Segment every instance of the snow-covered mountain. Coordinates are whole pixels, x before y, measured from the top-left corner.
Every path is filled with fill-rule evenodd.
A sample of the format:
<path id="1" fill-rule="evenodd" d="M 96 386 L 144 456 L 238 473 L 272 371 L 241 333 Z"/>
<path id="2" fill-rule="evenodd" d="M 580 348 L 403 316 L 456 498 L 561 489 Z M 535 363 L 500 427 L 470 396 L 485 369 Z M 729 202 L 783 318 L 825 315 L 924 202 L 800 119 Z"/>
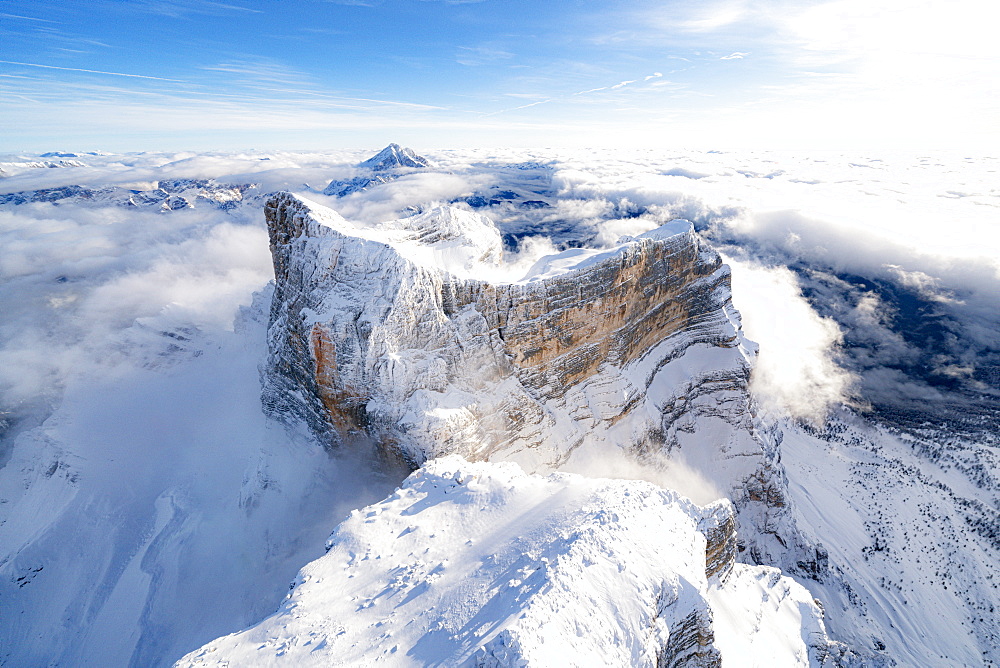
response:
<path id="1" fill-rule="evenodd" d="M 1000 394 L 995 220 L 996 197 L 989 159 L 700 153 L 660 154 L 440 151 L 427 166 L 364 167 L 363 154 L 154 154 L 3 157 L 0 214 L 0 571 L 0 665 L 153 665 L 328 660 L 424 664 L 425 652 L 484 665 L 547 665 L 578 650 L 622 664 L 689 659 L 726 665 L 990 666 L 998 663 L 1000 472 L 995 400 Z M 362 174 L 393 176 L 346 197 L 326 196 L 302 184 L 347 180 Z M 258 184 L 219 202 L 199 199 L 242 185 Z M 194 205 L 165 210 L 158 189 Z M 939 220 L 961 220 L 963 233 L 946 234 Z M 128 198 L 152 193 L 149 204 L 127 205 Z"/>
<path id="2" fill-rule="evenodd" d="M 698 238 L 688 221 L 674 221 L 604 251 L 573 249 L 541 258 L 522 275 L 503 275 L 500 235 L 491 221 L 476 214 L 446 207 L 372 227 L 354 225 L 335 212 L 292 195 L 278 195 L 265 207 L 277 280 L 269 330 L 270 355 L 264 397 L 266 409 L 278 420 L 301 419 L 334 448 L 361 435 L 415 466 L 440 455 L 459 454 L 476 460 L 514 460 L 532 471 L 546 471 L 605 450 L 630 452 L 652 469 L 667 466 L 672 452 L 737 503 L 750 560 L 760 563 L 813 561 L 816 549 L 803 545 L 790 523 L 775 431 L 755 421 L 747 387 L 755 346 L 744 339 L 730 298 L 728 268 Z"/>
<path id="3" fill-rule="evenodd" d="M 402 147 L 392 142 L 380 152 L 356 165 L 362 171 L 351 179 L 331 181 L 323 191 L 323 194 L 336 197 L 341 197 L 393 181 L 409 171 L 430 167 L 427 159 L 417 154 L 409 148 Z"/>
<path id="4" fill-rule="evenodd" d="M 429 166 L 427 159 L 416 154 L 412 149 L 401 146 L 395 143 L 390 143 L 387 147 L 375 155 L 362 162 L 357 166 L 377 171 L 385 171 L 402 167 L 407 168 L 424 168 Z"/>

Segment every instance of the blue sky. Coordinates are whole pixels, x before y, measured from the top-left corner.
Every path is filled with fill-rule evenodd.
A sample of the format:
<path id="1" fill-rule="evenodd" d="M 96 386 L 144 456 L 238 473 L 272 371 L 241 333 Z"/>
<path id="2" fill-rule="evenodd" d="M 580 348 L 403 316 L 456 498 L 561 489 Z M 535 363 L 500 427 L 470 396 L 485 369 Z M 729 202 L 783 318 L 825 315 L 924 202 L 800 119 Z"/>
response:
<path id="1" fill-rule="evenodd" d="M 316 148 L 371 147 L 393 140 L 418 147 L 517 146 L 673 146 L 678 147 L 987 149 L 999 146 L 1000 65 L 993 51 L 993 9 L 977 0 L 950 3 L 892 0 L 834 0 L 817 2 L 522 0 L 227 0 L 0 0 L 0 150 Z"/>

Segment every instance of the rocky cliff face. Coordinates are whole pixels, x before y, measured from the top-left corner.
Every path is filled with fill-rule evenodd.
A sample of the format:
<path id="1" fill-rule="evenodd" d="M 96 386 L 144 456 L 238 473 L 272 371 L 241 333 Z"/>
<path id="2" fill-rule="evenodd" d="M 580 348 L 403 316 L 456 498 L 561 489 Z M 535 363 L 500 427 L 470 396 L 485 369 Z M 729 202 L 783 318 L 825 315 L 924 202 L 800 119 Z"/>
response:
<path id="1" fill-rule="evenodd" d="M 533 472 L 555 469 L 580 453 L 619 447 L 655 468 L 679 456 L 737 502 L 752 560 L 774 564 L 797 540 L 788 518 L 775 435 L 758 426 L 746 385 L 756 348 L 742 336 L 729 293 L 729 271 L 716 253 L 702 244 L 687 221 L 676 221 L 606 250 L 574 249 L 541 259 L 524 277 L 503 275 L 500 234 L 487 218 L 448 206 L 375 227 L 355 225 L 331 211 L 290 194 L 278 194 L 266 206 L 276 280 L 269 332 L 270 353 L 264 403 L 275 418 L 300 417 L 333 448 L 363 437 L 416 466 L 428 459 L 454 453 L 475 460 L 513 459 Z"/>

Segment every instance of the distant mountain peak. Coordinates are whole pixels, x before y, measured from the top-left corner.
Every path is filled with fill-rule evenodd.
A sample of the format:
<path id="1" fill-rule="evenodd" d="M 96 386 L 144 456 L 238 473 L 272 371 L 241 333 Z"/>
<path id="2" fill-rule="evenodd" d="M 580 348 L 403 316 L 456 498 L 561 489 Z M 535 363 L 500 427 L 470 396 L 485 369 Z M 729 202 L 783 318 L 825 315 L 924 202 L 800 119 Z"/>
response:
<path id="1" fill-rule="evenodd" d="M 357 166 L 378 171 L 383 171 L 401 167 L 416 168 L 424 168 L 429 166 L 427 159 L 418 155 L 409 148 L 403 147 L 395 143 L 391 143 L 374 156 L 362 162 Z"/>

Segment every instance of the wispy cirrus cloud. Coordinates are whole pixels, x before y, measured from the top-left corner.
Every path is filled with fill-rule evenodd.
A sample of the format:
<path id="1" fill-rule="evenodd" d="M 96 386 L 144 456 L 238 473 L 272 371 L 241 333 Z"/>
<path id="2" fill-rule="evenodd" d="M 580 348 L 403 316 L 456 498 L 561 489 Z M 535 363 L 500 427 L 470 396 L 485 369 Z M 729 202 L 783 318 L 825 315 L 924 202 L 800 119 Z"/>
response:
<path id="1" fill-rule="evenodd" d="M 22 15 L 0 12 L 0 17 L 11 19 L 15 19 L 54 24 L 61 23 L 52 20 L 26 16 Z"/>
<path id="2" fill-rule="evenodd" d="M 309 84 L 313 83 L 313 78 L 298 69 L 273 60 L 261 58 L 238 58 L 209 65 L 205 65 L 198 68 L 204 71 L 239 77 L 240 82 L 246 84 L 272 83 L 295 84 Z"/>
<path id="3" fill-rule="evenodd" d="M 554 100 L 550 98 L 536 101 L 513 107 L 500 110 L 484 114 L 481 115 L 484 117 L 490 117 L 499 115 L 505 113 L 529 108 L 534 107 L 552 102 Z M 527 95 L 512 94 L 513 97 L 527 97 Z"/>
<path id="4" fill-rule="evenodd" d="M 115 76 L 142 79 L 155 80 L 169 82 L 181 82 L 181 80 L 144 75 L 79 68 L 73 68 L 35 63 L 31 63 L 14 61 L 0 60 L 0 63 L 56 70 Z"/>
<path id="5" fill-rule="evenodd" d="M 655 72 L 640 79 L 623 80 L 618 83 L 578 91 L 562 96 L 548 97 L 544 100 L 488 113 L 484 116 L 493 116 L 536 106 L 550 102 L 566 101 L 604 91 L 618 91 L 636 84 L 644 84 L 653 80 L 662 78 L 663 74 L 659 72 Z M 535 94 L 506 94 L 511 97 L 542 97 Z M 660 82 L 653 82 L 652 86 Z"/>
<path id="6" fill-rule="evenodd" d="M 207 72 L 237 77 L 235 83 L 254 91 L 269 93 L 279 93 L 289 100 L 308 100 L 315 104 L 325 102 L 354 107 L 360 106 L 354 103 L 364 103 L 364 106 L 377 105 L 418 110 L 442 110 L 446 107 L 407 101 L 344 94 L 320 84 L 312 75 L 280 62 L 267 59 L 237 59 L 199 68 Z"/>
<path id="7" fill-rule="evenodd" d="M 456 57 L 456 62 L 462 65 L 471 66 L 477 66 L 498 61 L 511 59 L 515 55 L 508 50 L 492 45 L 481 45 L 473 47 L 463 46 L 458 46 L 458 53 Z"/>
<path id="8" fill-rule="evenodd" d="M 145 11 L 173 18 L 184 18 L 199 14 L 215 14 L 233 12 L 263 14 L 263 10 L 227 3 L 217 2 L 206 0 L 141 0 L 133 6 Z"/>
<path id="9" fill-rule="evenodd" d="M 49 69 L 38 69 L 38 76 L 29 75 L 27 66 L 9 76 L 0 75 L 0 116 L 17 121 L 6 124 L 4 137 L 7 150 L 67 143 L 67 137 L 79 136 L 102 137 L 99 148 L 156 147 L 166 145 L 175 148 L 190 146 L 192 141 L 207 141 L 216 146 L 223 137 L 256 135 L 273 142 L 282 135 L 286 141 L 299 142 L 310 133 L 382 133 L 380 127 L 417 127 L 446 122 L 441 116 L 453 117 L 453 112 L 445 107 L 378 95 L 346 94 L 315 82 L 295 70 L 284 71 L 278 66 L 260 69 L 232 61 L 192 72 L 189 80 L 104 76 L 84 70 L 71 77 L 48 76 Z M 69 125 L 65 120 L 70 114 L 73 120 Z M 67 75 L 84 68 L 74 68 Z"/>

